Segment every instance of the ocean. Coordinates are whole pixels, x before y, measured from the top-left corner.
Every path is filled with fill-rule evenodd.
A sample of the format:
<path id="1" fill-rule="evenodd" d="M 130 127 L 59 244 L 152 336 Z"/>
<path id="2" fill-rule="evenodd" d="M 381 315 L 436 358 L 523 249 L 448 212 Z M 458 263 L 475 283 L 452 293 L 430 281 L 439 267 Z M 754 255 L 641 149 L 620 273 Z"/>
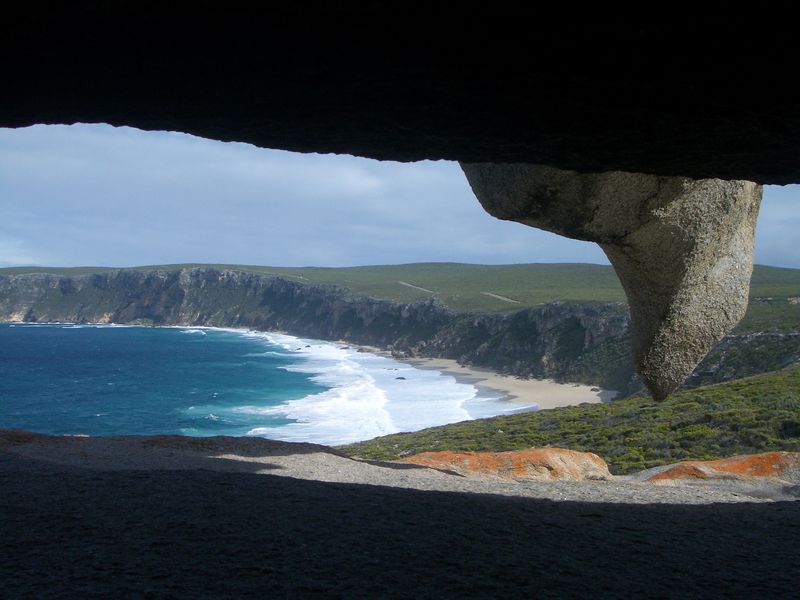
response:
<path id="1" fill-rule="evenodd" d="M 387 434 L 532 409 L 504 399 L 501 394 L 489 394 L 438 371 L 416 368 L 406 363 L 338 343 L 304 339 L 281 334 L 211 328 L 49 324 L 0 324 L 0 428 L 26 430 L 49 434 L 122 435 L 155 435 L 159 434 L 255 436 L 332 445 L 349 443 Z"/>

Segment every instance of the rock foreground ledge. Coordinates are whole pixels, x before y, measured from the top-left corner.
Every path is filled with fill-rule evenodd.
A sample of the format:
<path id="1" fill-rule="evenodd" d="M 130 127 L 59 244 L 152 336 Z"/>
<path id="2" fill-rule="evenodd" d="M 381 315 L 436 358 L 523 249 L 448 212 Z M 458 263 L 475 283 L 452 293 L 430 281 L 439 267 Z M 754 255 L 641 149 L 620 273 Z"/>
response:
<path id="1" fill-rule="evenodd" d="M 0 597 L 7 598 L 177 598 L 426 598 L 467 600 L 489 598 L 796 598 L 800 503 L 785 497 L 754 495 L 727 486 L 678 482 L 672 485 L 619 481 L 508 481 L 496 477 L 469 478 L 408 464 L 363 462 L 344 458 L 329 448 L 242 438 L 93 438 L 8 435 L 0 432 Z"/>
<path id="2" fill-rule="evenodd" d="M 698 180 L 621 172 L 586 174 L 529 164 L 460 164 L 483 209 L 499 219 L 515 221 L 569 237 L 598 243 L 613 265 L 628 298 L 633 330 L 633 350 L 637 371 L 657 401 L 674 391 L 713 347 L 739 322 L 746 312 L 753 261 L 755 224 L 760 204 L 762 187 L 749 181 Z"/>
<path id="3" fill-rule="evenodd" d="M 345 457 L 334 448 L 313 444 L 283 442 L 260 438 L 159 436 L 119 436 L 115 437 L 51 436 L 21 431 L 0 431 L 0 480 L 8 472 L 23 469 L 34 475 L 37 469 L 59 469 L 102 472 L 195 471 L 264 476 L 382 488 L 399 488 L 421 491 L 500 495 L 544 500 L 622 504 L 697 504 L 757 502 L 800 499 L 800 453 L 770 453 L 765 460 L 753 456 L 752 461 L 774 463 L 774 455 L 780 455 L 787 466 L 776 475 L 772 470 L 764 477 L 687 480 L 679 477 L 665 485 L 666 475 L 659 480 L 647 480 L 650 476 L 669 468 L 664 466 L 624 478 L 610 475 L 605 462 L 594 454 L 554 448 L 492 453 L 427 453 L 398 462 L 372 462 Z"/>

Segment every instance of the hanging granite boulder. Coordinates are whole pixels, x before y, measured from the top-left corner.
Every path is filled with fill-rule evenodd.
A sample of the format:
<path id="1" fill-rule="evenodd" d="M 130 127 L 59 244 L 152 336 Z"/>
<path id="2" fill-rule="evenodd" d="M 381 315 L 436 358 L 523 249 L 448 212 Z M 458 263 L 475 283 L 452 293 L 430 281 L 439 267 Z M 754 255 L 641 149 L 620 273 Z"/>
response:
<path id="1" fill-rule="evenodd" d="M 462 169 L 481 204 L 494 217 L 518 222 L 569 237 L 598 243 L 610 260 L 627 295 L 632 321 L 632 342 L 637 371 L 655 398 L 661 400 L 678 387 L 708 352 L 742 319 L 747 307 L 753 259 L 755 225 L 761 198 L 762 186 L 748 181 L 700 180 L 622 172 L 586 174 L 529 164 L 461 164 Z"/>

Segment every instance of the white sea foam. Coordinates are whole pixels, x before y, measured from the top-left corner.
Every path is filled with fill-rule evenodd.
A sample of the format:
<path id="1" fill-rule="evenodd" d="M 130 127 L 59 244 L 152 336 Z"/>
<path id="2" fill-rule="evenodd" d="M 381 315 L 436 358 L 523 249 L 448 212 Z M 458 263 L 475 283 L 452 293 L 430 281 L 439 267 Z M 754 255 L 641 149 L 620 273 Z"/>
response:
<path id="1" fill-rule="evenodd" d="M 435 371 L 418 369 L 394 359 L 356 350 L 339 344 L 309 340 L 274 333 L 240 332 L 249 337 L 259 337 L 268 342 L 282 347 L 303 360 L 284 368 L 291 371 L 308 374 L 313 381 L 331 389 L 271 407 L 243 406 L 235 409 L 239 414 L 281 416 L 295 421 L 279 427 L 254 427 L 247 434 L 291 441 L 307 441 L 333 445 L 353 442 L 402 431 L 413 431 L 427 427 L 534 408 L 509 402 L 500 396 L 479 395 L 476 386 L 457 382 L 454 377 Z"/>
<path id="2" fill-rule="evenodd" d="M 223 331 L 265 342 L 263 352 L 250 352 L 246 356 L 251 358 L 275 356 L 296 361 L 282 368 L 305 375 L 327 389 L 322 392 L 268 406 L 258 405 L 232 407 L 211 390 L 201 393 L 194 389 L 188 391 L 194 404 L 185 411 L 189 417 L 229 425 L 231 435 L 247 434 L 291 441 L 306 441 L 333 445 L 354 442 L 382 435 L 473 419 L 534 409 L 535 405 L 522 406 L 505 400 L 501 395 L 480 394 L 474 385 L 459 382 L 453 377 L 434 370 L 420 369 L 390 358 L 360 351 L 345 344 L 304 339 L 282 334 L 247 331 L 239 329 L 186 326 L 172 326 L 187 334 L 202 335 L 210 330 Z M 73 328 L 90 327 L 132 327 L 136 326 L 95 324 L 77 325 L 64 323 L 56 325 Z M 41 324 L 17 324 L 22 327 L 37 327 Z M 291 422 L 281 425 L 272 425 L 285 419 Z M 198 433 L 188 428 L 185 433 Z M 197 400 L 206 394 L 206 401 Z"/>
<path id="3" fill-rule="evenodd" d="M 242 356 L 247 357 L 278 357 L 283 358 L 291 356 L 291 353 L 285 351 L 282 352 L 271 350 L 268 351 L 251 353 L 247 353 Z"/>

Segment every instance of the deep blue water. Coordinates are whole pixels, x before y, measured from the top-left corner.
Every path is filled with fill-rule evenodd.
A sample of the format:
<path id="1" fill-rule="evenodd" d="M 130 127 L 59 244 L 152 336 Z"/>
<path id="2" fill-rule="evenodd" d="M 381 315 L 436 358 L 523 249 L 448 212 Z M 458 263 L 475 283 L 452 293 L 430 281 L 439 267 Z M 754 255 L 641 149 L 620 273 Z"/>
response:
<path id="1" fill-rule="evenodd" d="M 252 338 L 228 331 L 167 328 L 17 325 L 0 325 L 0 428 L 20 428 L 44 433 L 103 435 L 136 434 L 243 435 L 253 428 L 253 416 L 229 410 L 241 406 L 275 406 L 287 400 L 321 392 L 328 388 L 310 380 L 309 374 L 289 371 L 282 368 L 298 362 L 298 358 L 260 338 Z M 266 427 L 278 427 L 293 421 L 279 415 L 259 415 L 258 421 Z"/>
<path id="2" fill-rule="evenodd" d="M 480 393 L 476 387 L 437 371 L 425 370 L 385 357 L 360 351 L 345 344 L 308 340 L 280 334 L 191 328 L 0 324 L 0 429 L 22 429 L 51 434 L 122 435 L 180 434 L 185 435 L 255 435 L 278 439 L 334 444 L 347 443 L 387 434 L 534 408 L 511 403 L 495 394 Z"/>

